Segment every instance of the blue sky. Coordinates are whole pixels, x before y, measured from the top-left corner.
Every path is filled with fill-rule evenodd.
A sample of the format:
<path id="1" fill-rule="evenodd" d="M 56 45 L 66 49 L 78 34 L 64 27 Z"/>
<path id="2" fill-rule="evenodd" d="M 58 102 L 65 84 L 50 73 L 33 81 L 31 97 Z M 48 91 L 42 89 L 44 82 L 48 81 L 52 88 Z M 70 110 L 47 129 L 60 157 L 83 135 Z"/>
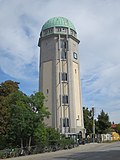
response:
<path id="1" fill-rule="evenodd" d="M 82 90 L 82 100 L 83 106 L 90 108 L 93 106 L 95 107 L 95 115 L 97 116 L 102 109 L 109 114 L 111 121 L 120 122 L 120 73 L 119 75 L 120 69 L 120 10 L 119 8 L 120 4 L 120 0 L 65 0 L 23 0 L 0 0 L 0 82 L 2 82 L 9 79 L 15 81 L 20 82 L 20 89 L 27 94 L 31 94 L 35 91 L 38 91 L 38 83 L 39 61 L 39 47 L 37 46 L 40 32 L 43 24 L 50 18 L 58 16 L 62 16 L 67 18 L 72 21 L 76 29 L 78 34 L 78 38 L 81 42 L 79 46 L 80 62 L 80 74 Z"/>

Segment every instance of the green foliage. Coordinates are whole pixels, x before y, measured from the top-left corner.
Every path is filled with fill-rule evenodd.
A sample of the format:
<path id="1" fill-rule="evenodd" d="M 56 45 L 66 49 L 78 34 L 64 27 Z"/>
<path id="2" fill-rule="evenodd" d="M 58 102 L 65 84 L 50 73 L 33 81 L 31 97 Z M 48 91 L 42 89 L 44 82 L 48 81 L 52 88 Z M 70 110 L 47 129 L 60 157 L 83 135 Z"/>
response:
<path id="1" fill-rule="evenodd" d="M 74 139 L 67 138 L 63 137 L 65 138 L 61 138 L 59 143 L 60 143 L 61 148 L 66 149 L 70 148 L 71 145 L 74 145 Z"/>
<path id="2" fill-rule="evenodd" d="M 9 114 L 8 110 L 9 106 L 9 102 L 7 97 L 0 96 L 0 134 L 5 134 L 7 131 L 7 127 L 9 120 Z"/>
<path id="3" fill-rule="evenodd" d="M 8 126 L 10 118 L 10 114 L 9 110 L 10 106 L 10 102 L 9 95 L 16 92 L 19 89 L 18 84 L 19 83 L 15 82 L 8 80 L 10 81 L 6 81 L 0 84 L 0 132 L 1 146 L 0 146 L 1 148 L 6 146 L 7 143 L 6 138 L 7 140 L 7 135 L 9 131 L 9 126 Z"/>
<path id="4" fill-rule="evenodd" d="M 110 123 L 108 114 L 106 113 L 102 110 L 100 114 L 99 114 L 97 119 L 98 119 L 96 123 L 97 131 L 97 132 L 101 134 L 105 134 L 109 132 L 110 132 L 111 123 Z"/>
<path id="5" fill-rule="evenodd" d="M 47 140 L 48 142 L 55 141 L 59 141 L 60 139 L 60 133 L 53 128 L 49 127 L 47 127 L 46 131 L 47 129 Z"/>
<path id="6" fill-rule="evenodd" d="M 109 118 L 108 114 L 107 114 L 102 110 L 100 114 L 98 116 L 97 120 L 95 120 L 95 133 L 104 134 L 102 133 L 107 133 L 111 131 L 111 123 L 109 122 Z M 84 124 L 84 125 L 86 129 L 87 134 L 91 134 L 93 131 L 93 117 L 92 110 L 90 110 L 87 108 L 83 107 Z"/>
<path id="7" fill-rule="evenodd" d="M 86 130 L 86 131 L 87 134 L 91 134 L 92 132 L 92 128 L 93 118 L 91 112 L 92 111 L 87 108 L 83 107 L 83 112 L 84 122 L 84 126 Z"/>
<path id="8" fill-rule="evenodd" d="M 9 126 L 10 130 L 9 131 L 8 138 L 11 144 L 14 145 L 20 145 L 22 139 L 23 142 L 25 140 L 23 139 L 28 139 L 31 134 L 33 126 L 32 119 L 33 121 L 33 113 L 30 107 L 29 106 L 29 97 L 28 97 L 23 93 L 19 91 L 10 95 L 10 99 L 11 103 L 9 111 L 10 113 L 10 119 Z M 23 145 L 22 143 L 21 145 Z"/>
<path id="9" fill-rule="evenodd" d="M 116 125 L 115 131 L 120 134 L 120 123 Z"/>
<path id="10" fill-rule="evenodd" d="M 12 93 L 16 92 L 16 90 L 17 92 L 19 88 L 18 85 L 19 83 L 18 82 L 14 82 L 10 80 L 6 81 L 0 84 L 0 96 L 4 96 L 5 97 Z"/>
<path id="11" fill-rule="evenodd" d="M 42 123 L 40 123 L 38 127 L 35 129 L 34 138 L 35 141 L 37 145 L 44 147 L 46 144 L 47 146 L 47 135 L 46 126 Z"/>
<path id="12" fill-rule="evenodd" d="M 25 146 L 30 145 L 29 139 L 33 139 L 33 137 L 35 137 L 37 142 L 44 141 L 43 132 L 44 134 L 44 125 L 43 121 L 45 116 L 46 118 L 49 114 L 49 113 L 44 106 L 44 97 L 42 93 L 38 92 L 33 95 L 32 95 L 29 97 L 27 96 L 23 93 L 19 91 L 20 92 L 15 93 L 11 95 L 11 104 L 10 111 L 11 115 L 10 125 L 9 137 L 10 137 L 12 145 L 14 144 L 16 145 Z M 37 135 L 39 134 L 40 136 Z"/>
<path id="13" fill-rule="evenodd" d="M 41 124 L 40 125 L 35 131 L 35 136 L 34 134 L 35 138 L 34 136 L 36 143 L 37 144 L 40 146 L 44 147 L 45 146 L 49 146 L 58 144 L 60 140 L 60 134 L 61 133 L 57 132 L 54 128 L 46 127 L 43 123 Z"/>
<path id="14" fill-rule="evenodd" d="M 69 145 L 74 141 L 72 140 L 63 138 L 62 137 L 60 141 L 60 133 L 55 130 L 55 129 L 47 127 L 44 123 L 44 118 L 49 118 L 50 114 L 45 105 L 44 104 L 45 100 L 45 96 L 41 92 L 37 92 L 33 94 L 30 96 L 28 96 L 21 91 L 19 89 L 18 83 L 19 85 L 19 83 L 11 81 L 6 81 L 0 84 L 0 102 L 1 100 L 0 107 L 0 140 L 1 146 L 0 144 L 0 149 L 18 147 L 24 148 L 28 147 L 29 152 L 32 145 L 39 145 L 38 149 L 43 148 L 48 145 L 53 146 L 54 149 L 59 144 Z"/>
<path id="15" fill-rule="evenodd" d="M 51 112 L 47 111 L 47 107 L 44 106 L 45 96 L 44 97 L 43 93 L 39 92 L 35 92 L 37 93 L 31 95 L 30 98 L 31 107 L 34 112 L 36 112 L 39 117 L 41 121 L 43 121 L 45 117 L 49 118 L 50 113 Z"/>
<path id="16" fill-rule="evenodd" d="M 45 117 L 49 117 L 50 113 L 48 112 L 46 107 L 44 105 L 45 98 L 43 94 L 44 93 L 37 92 L 33 94 L 30 96 L 25 95 L 24 93 L 18 90 L 19 89 L 18 84 L 19 83 L 11 81 L 7 81 L 0 84 L 0 101 L 1 99 L 0 108 L 0 130 L 1 148 L 13 146 L 19 146 L 23 147 L 26 146 L 30 146 L 33 141 L 40 142 L 42 143 L 46 141 L 46 127 L 43 121 Z"/>

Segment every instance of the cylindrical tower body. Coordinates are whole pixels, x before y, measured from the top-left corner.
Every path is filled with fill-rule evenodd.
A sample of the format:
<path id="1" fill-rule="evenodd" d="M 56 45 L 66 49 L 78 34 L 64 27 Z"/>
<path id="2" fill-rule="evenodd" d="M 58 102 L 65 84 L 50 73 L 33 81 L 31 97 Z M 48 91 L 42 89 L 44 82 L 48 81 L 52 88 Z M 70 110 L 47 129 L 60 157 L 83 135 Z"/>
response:
<path id="1" fill-rule="evenodd" d="M 40 47 L 40 64 L 39 87 L 40 85 L 39 91 L 43 92 L 46 97 L 46 105 L 51 114 L 50 118 L 45 120 L 46 124 L 57 129 L 62 133 L 78 133 L 81 131 L 83 132 L 84 128 L 83 117 L 83 113 L 81 99 L 80 77 L 79 62 L 79 58 L 78 45 L 80 41 L 77 38 L 77 34 L 74 26 L 68 19 L 61 17 L 54 17 L 46 22 L 43 26 L 41 32 L 38 46 Z"/>

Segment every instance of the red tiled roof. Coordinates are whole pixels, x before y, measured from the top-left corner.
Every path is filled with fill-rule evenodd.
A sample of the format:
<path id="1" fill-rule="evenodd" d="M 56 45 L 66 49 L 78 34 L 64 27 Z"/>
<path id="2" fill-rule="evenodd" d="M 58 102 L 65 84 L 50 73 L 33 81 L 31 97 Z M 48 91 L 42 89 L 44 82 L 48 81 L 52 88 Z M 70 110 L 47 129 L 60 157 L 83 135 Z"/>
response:
<path id="1" fill-rule="evenodd" d="M 111 126 L 112 128 L 116 128 L 117 125 L 116 124 L 112 124 Z"/>

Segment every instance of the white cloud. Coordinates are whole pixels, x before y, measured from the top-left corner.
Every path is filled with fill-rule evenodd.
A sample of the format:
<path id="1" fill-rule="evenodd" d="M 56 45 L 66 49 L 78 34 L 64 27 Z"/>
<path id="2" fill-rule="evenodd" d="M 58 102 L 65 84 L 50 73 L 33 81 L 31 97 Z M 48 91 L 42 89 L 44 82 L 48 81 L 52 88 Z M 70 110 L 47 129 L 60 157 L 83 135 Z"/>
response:
<path id="1" fill-rule="evenodd" d="M 0 19 L 1 23 L 0 28 L 1 32 L 0 33 L 0 42 L 1 56 L 0 61 L 1 61 L 0 65 L 2 70 L 7 74 L 8 74 L 13 77 L 17 77 L 21 79 L 24 78 L 26 79 L 26 73 L 29 72 L 28 67 L 27 69 L 26 65 L 34 63 L 34 57 L 37 61 L 38 56 L 37 53 L 37 41 L 36 36 L 34 30 L 35 29 L 34 20 L 32 22 L 32 19 L 30 20 L 31 17 L 26 14 L 25 16 L 25 11 L 21 12 L 23 11 L 19 10 L 22 6 L 22 4 L 17 1 L 19 3 L 17 3 L 14 1 L 9 2 L 5 1 L 1 6 L 1 14 Z M 31 66 L 30 69 L 36 69 Z M 29 77 L 28 80 L 30 78 L 28 74 L 27 76 Z M 37 68 L 37 63 L 36 66 Z"/>

